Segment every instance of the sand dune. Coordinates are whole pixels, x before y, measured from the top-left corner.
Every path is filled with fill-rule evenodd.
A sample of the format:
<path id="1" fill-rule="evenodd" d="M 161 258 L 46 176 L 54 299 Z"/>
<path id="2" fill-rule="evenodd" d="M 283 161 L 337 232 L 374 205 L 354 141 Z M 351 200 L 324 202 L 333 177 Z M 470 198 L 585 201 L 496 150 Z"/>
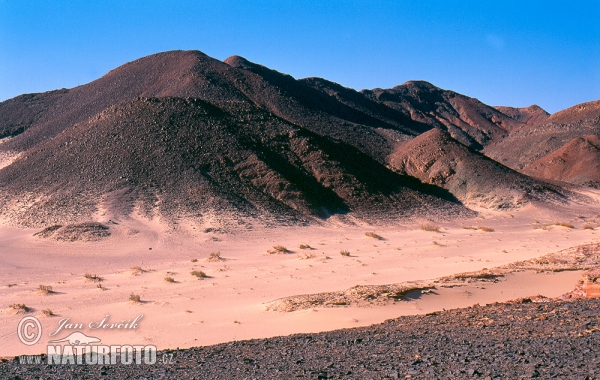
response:
<path id="1" fill-rule="evenodd" d="M 64 242 L 34 236 L 38 229 L 1 228 L 0 298 L 3 302 L 0 314 L 0 356 L 40 352 L 50 337 L 45 334 L 40 345 L 29 347 L 19 344 L 14 327 L 25 314 L 39 317 L 47 334 L 57 329 L 62 319 L 85 324 L 110 316 L 111 320 L 129 319 L 144 314 L 137 330 L 97 332 L 105 343 L 134 342 L 156 344 L 159 348 L 188 347 L 227 341 L 368 325 L 401 315 L 415 314 L 539 295 L 557 297 L 574 289 L 582 276 L 581 263 L 571 268 L 579 271 L 550 270 L 537 273 L 525 267 L 517 267 L 495 278 L 453 276 L 463 282 L 444 287 L 437 279 L 466 272 L 489 270 L 519 261 L 536 258 L 584 244 L 598 243 L 599 208 L 597 204 L 550 208 L 529 207 L 514 213 L 487 212 L 475 219 L 438 222 L 425 220 L 388 227 L 375 227 L 363 224 L 352 227 L 331 223 L 321 226 L 268 229 L 260 228 L 227 235 L 205 226 L 182 223 L 174 227 L 133 215 L 128 219 L 112 220 L 110 237 L 96 242 Z M 319 304 L 289 312 L 268 311 L 274 301 L 292 296 L 340 292 L 357 286 L 367 288 L 409 282 L 432 283 L 432 289 L 386 297 L 386 302 L 365 298 L 362 303 Z M 16 303 L 26 305 L 31 311 L 20 315 L 8 306 Z M 278 244 L 288 249 L 288 253 L 268 254 Z M 435 224 L 439 232 L 422 230 L 421 224 Z M 39 285 L 52 286 L 51 294 L 40 294 Z M 130 294 L 139 295 L 141 302 L 130 302 Z M 43 310 L 51 309 L 54 316 L 44 316 Z M 192 276 L 193 271 L 205 273 L 206 277 Z M 365 232 L 373 232 L 383 239 L 367 236 Z M 589 192 L 588 196 L 600 197 L 599 193 Z"/>

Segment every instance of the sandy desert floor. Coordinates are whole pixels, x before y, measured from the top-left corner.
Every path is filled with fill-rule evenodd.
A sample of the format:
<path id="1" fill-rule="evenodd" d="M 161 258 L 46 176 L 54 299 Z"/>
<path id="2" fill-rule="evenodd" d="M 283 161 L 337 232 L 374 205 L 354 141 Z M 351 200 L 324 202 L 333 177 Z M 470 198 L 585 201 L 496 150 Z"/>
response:
<path id="1" fill-rule="evenodd" d="M 258 228 L 232 234 L 204 232 L 206 227 L 183 225 L 172 231 L 157 220 L 150 221 L 135 217 L 116 220 L 119 224 L 111 226 L 112 236 L 100 242 L 60 242 L 33 236 L 36 231 L 0 226 L 0 357 L 45 352 L 47 341 L 62 338 L 74 330 L 100 338 L 103 344 L 153 344 L 160 348 L 182 348 L 238 340 L 370 325 L 393 317 L 509 300 L 536 295 L 556 297 L 573 289 L 582 276 L 582 271 L 537 272 L 523 271 L 505 275 L 497 282 L 478 282 L 452 287 L 438 287 L 427 293 L 414 292 L 386 305 L 311 307 L 288 312 L 267 311 L 270 302 L 289 296 L 340 291 L 359 285 L 375 285 L 434 280 L 444 276 L 496 267 L 549 254 L 580 245 L 600 242 L 600 192 L 588 191 L 596 202 L 548 209 L 530 206 L 514 211 L 500 212 L 482 211 L 478 218 L 450 222 L 418 221 L 385 227 L 335 225 L 270 229 Z M 43 331 L 41 340 L 33 346 L 25 346 L 18 340 L 17 327 L 23 316 L 35 316 L 41 321 Z M 89 329 L 89 324 L 106 319 L 110 323 L 133 320 L 142 315 L 136 329 Z M 283 254 L 268 254 L 275 245 L 284 246 L 292 252 Z M 30 310 L 26 313 L 18 313 L 11 304 L 25 304 Z M 422 230 L 420 226 L 427 223 L 439 226 L 439 232 Z M 83 328 L 66 326 L 54 336 L 49 336 L 64 324 L 83 324 Z M 221 260 L 207 261 L 210 253 L 219 252 Z M 40 285 L 52 286 L 52 292 L 45 294 L 38 289 Z M 208 277 L 200 279 L 190 274 L 202 270 Z M 466 226 L 484 226 L 494 230 L 465 229 Z M 139 295 L 141 302 L 130 302 L 130 294 Z M 367 236 L 364 232 L 376 232 L 383 240 Z M 99 277 L 101 281 L 85 279 L 86 273 Z M 107 221 L 111 215 L 102 215 L 98 220 Z M 299 249 L 300 244 L 310 245 L 311 249 Z M 43 311 L 50 309 L 54 315 L 46 316 Z M 573 229 L 555 223 L 572 224 Z M 350 256 L 340 255 L 346 249 Z M 175 282 L 164 281 L 170 276 Z"/>

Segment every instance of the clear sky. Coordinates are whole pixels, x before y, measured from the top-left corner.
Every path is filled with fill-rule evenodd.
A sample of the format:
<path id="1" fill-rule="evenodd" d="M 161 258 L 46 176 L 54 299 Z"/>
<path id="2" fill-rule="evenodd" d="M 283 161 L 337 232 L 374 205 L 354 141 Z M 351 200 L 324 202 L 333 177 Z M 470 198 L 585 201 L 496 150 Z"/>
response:
<path id="1" fill-rule="evenodd" d="M 72 87 L 92 81 L 121 64 L 157 52 L 178 49 L 195 49 L 222 60 L 234 54 L 296 77 L 320 76 L 355 89 L 380 87 L 385 88 L 418 79 L 477 98 L 490 105 L 526 106 L 535 103 L 552 112 L 583 102 L 600 99 L 600 0 L 541 1 L 435 0 L 347 1 L 307 0 L 238 1 L 80 0 L 0 0 L 0 101 L 25 93 Z"/>

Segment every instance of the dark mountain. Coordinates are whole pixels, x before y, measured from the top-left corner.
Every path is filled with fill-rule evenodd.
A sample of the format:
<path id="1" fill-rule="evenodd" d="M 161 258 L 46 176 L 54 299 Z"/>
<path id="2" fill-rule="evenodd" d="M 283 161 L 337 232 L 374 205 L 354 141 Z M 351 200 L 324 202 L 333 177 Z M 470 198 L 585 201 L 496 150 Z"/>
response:
<path id="1" fill-rule="evenodd" d="M 349 106 L 339 101 L 333 96 L 314 88 L 304 81 L 295 79 L 290 76 L 251 62 L 239 56 L 232 56 L 224 61 L 231 66 L 242 73 L 236 84 L 245 95 L 256 105 L 291 123 L 302 126 L 318 134 L 332 137 L 353 145 L 381 162 L 385 162 L 385 155 L 392 148 L 387 138 L 376 132 L 375 128 L 388 128 L 399 129 L 401 134 L 415 135 L 411 129 L 401 127 L 399 123 L 390 124 L 361 110 Z"/>
<path id="2" fill-rule="evenodd" d="M 114 69 L 96 81 L 72 89 L 25 95 L 0 103 L 0 209 L 4 217 L 17 224 L 34 225 L 87 221 L 107 210 L 109 214 L 126 215 L 135 211 L 171 220 L 181 217 L 203 218 L 208 216 L 231 220 L 250 218 L 291 223 L 348 214 L 373 221 L 418 214 L 451 216 L 469 211 L 459 201 L 490 207 L 508 207 L 543 198 L 560 189 L 550 188 L 488 159 L 476 151 L 501 142 L 544 116 L 542 109 L 491 108 L 475 99 L 422 82 L 409 82 L 393 88 L 356 91 L 320 78 L 296 79 L 235 55 L 222 62 L 197 51 L 172 51 L 148 56 Z M 501 188 L 502 194 L 487 194 Z"/>
<path id="3" fill-rule="evenodd" d="M 219 100 L 226 101 L 244 100 L 244 96 L 233 88 L 219 73 L 228 70 L 229 66 L 199 52 L 189 52 L 176 51 L 157 54 L 128 63 L 111 71 L 96 81 L 65 91 L 49 106 L 45 108 L 43 113 L 37 113 L 35 118 L 31 114 L 36 110 L 31 110 L 24 102 L 20 102 L 21 108 L 14 106 L 8 112 L 8 118 L 14 118 L 13 114 L 27 114 L 26 118 L 35 120 L 22 135 L 6 144 L 2 149 L 20 151 L 31 147 L 54 137 L 66 129 L 99 113 L 112 105 L 133 100 L 139 96 L 152 97 L 172 96 L 177 97 L 197 97 L 211 101 Z"/>
<path id="4" fill-rule="evenodd" d="M 45 113 L 49 111 L 62 96 L 69 91 L 64 89 L 44 93 L 32 94 L 24 94 L 0 103 L 0 138 L 13 137 L 22 133 L 38 121 Z"/>
<path id="5" fill-rule="evenodd" d="M 320 135 L 285 121 L 260 108 L 237 102 L 219 106 L 197 98 L 164 97 L 160 98 L 142 98 L 112 106 L 84 121 L 71 126 L 53 138 L 26 151 L 26 155 L 0 171 L 2 213 L 15 222 L 26 225 L 41 225 L 75 222 L 88 219 L 100 208 L 109 208 L 109 214 L 126 215 L 136 211 L 170 220 L 180 217 L 202 218 L 207 215 L 236 219 L 252 218 L 291 223 L 353 212 L 356 216 L 381 221 L 381 215 L 408 215 L 415 212 L 451 214 L 463 210 L 446 191 L 418 182 L 414 178 L 397 174 L 351 145 Z M 27 208 L 13 207 L 15 199 L 28 204 Z"/>
<path id="6" fill-rule="evenodd" d="M 452 137 L 464 144 L 478 150 L 495 140 L 499 140 L 508 135 L 509 131 L 522 124 L 522 123 L 506 115 L 494 108 L 483 104 L 479 100 L 462 95 L 455 92 L 441 89 L 427 82 L 421 81 L 410 81 L 390 89 L 381 89 L 365 90 L 361 92 L 371 99 L 403 113 L 415 122 L 448 131 Z"/>

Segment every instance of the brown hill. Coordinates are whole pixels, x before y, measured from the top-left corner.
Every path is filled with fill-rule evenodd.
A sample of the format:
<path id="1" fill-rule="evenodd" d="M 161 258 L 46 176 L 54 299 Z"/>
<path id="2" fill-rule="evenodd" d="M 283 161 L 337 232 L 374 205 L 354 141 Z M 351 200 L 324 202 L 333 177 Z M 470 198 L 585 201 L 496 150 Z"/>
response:
<path id="1" fill-rule="evenodd" d="M 512 170 L 494 161 L 453 139 L 450 134 L 439 129 L 433 129 L 397 147 L 389 158 L 391 168 L 401 173 L 416 177 L 426 183 L 442 187 L 448 190 L 462 202 L 468 206 L 492 208 L 511 208 L 532 201 L 561 201 L 560 188 L 539 182 Z"/>
<path id="2" fill-rule="evenodd" d="M 0 139 L 7 137 L 12 137 L 21 134 L 32 125 L 36 123 L 42 115 L 50 109 L 68 90 L 64 89 L 44 93 L 32 94 L 24 94 L 0 103 Z"/>
<path id="3" fill-rule="evenodd" d="M 579 104 L 561 111 L 555 113 L 550 116 L 545 122 L 552 123 L 560 123 L 564 124 L 576 122 L 581 120 L 597 118 L 600 117 L 600 100 L 593 101 Z"/>
<path id="4" fill-rule="evenodd" d="M 516 170 L 521 170 L 530 164 L 559 149 L 572 140 L 590 135 L 600 135 L 600 101 L 577 105 L 552 115 L 540 124 L 525 125 L 511 132 L 509 136 L 486 147 L 483 152 L 493 159 L 506 165 Z"/>
<path id="5" fill-rule="evenodd" d="M 380 102 L 375 101 L 361 93 L 353 89 L 347 88 L 335 83 L 322 78 L 311 77 L 299 80 L 317 90 L 333 98 L 338 102 L 373 118 L 381 122 L 371 124 L 376 127 L 392 129 L 397 130 L 408 135 L 413 136 L 433 128 L 432 125 L 421 123 L 412 119 L 404 112 L 391 108 Z"/>
<path id="6" fill-rule="evenodd" d="M 550 114 L 537 105 L 533 105 L 523 108 L 519 108 L 503 106 L 495 106 L 494 108 L 498 110 L 508 116 L 520 122 L 525 124 L 532 125 L 539 124 L 547 119 L 550 115 Z"/>
<path id="7" fill-rule="evenodd" d="M 573 184 L 582 185 L 600 188 L 600 137 L 596 135 L 588 135 L 590 136 L 579 137 L 572 140 L 557 150 L 526 166 L 523 170 L 524 173 L 539 178 L 568 182 Z"/>
<path id="8" fill-rule="evenodd" d="M 297 80 L 290 76 L 249 61 L 239 56 L 232 56 L 224 61 L 233 68 L 243 71 L 236 84 L 245 95 L 256 105 L 271 112 L 275 115 L 294 124 L 302 126 L 318 134 L 332 137 L 353 145 L 384 163 L 386 154 L 390 151 L 391 145 L 387 138 L 376 132 L 373 128 L 381 128 L 398 130 L 400 134 L 414 135 L 414 131 L 409 128 L 405 128 L 397 121 L 390 123 L 389 119 L 379 117 L 376 112 L 372 112 L 350 106 L 341 102 L 335 97 L 314 87 L 309 81 Z M 371 107 L 379 106 L 372 103 Z"/>
<path id="9" fill-rule="evenodd" d="M 1 147 L 2 151 L 22 151 L 57 135 L 70 126 L 83 121 L 112 105 L 132 101 L 138 97 L 192 97 L 215 103 L 241 103 L 260 107 L 287 121 L 307 128 L 321 135 L 327 135 L 351 144 L 382 161 L 391 147 L 386 138 L 373 130 L 373 127 L 398 129 L 401 134 L 415 134 L 410 128 L 403 128 L 399 122 L 387 125 L 387 121 L 343 104 L 331 96 L 289 76 L 250 62 L 238 56 L 229 57 L 224 63 L 197 51 L 172 51 L 148 56 L 126 64 L 110 72 L 99 79 L 88 84 L 64 91 L 55 99 L 48 94 L 35 94 L 36 97 L 51 98 L 54 102 L 49 106 L 34 108 L 24 99 L 18 97 L 2 104 L 0 120 L 7 119 L 11 122 L 3 123 L 4 135 L 16 135 L 22 131 L 26 131 Z"/>
<path id="10" fill-rule="evenodd" d="M 20 151 L 53 137 L 75 124 L 83 121 L 112 105 L 133 100 L 139 96 L 152 97 L 170 96 L 183 97 L 198 97 L 209 100 L 243 101 L 244 97 L 217 74 L 228 69 L 227 65 L 196 51 L 173 51 L 152 55 L 123 65 L 111 71 L 99 79 L 87 84 L 66 91 L 40 113 L 30 109 L 24 102 L 17 102 L 18 98 L 12 99 L 17 103 L 9 113 L 10 117 L 18 112 L 27 114 L 27 119 L 33 121 L 24 133 L 8 143 L 1 149 Z M 38 115 L 34 118 L 30 115 L 34 112 Z M 19 110 L 17 104 L 22 104 Z"/>
<path id="11" fill-rule="evenodd" d="M 169 220 L 184 216 L 201 220 L 204 216 L 216 214 L 223 218 L 242 219 L 246 217 L 289 223 L 351 212 L 366 219 L 381 220 L 382 215 L 407 215 L 416 211 L 439 210 L 444 213 L 460 212 L 462 208 L 451 201 L 453 197 L 436 188 L 395 173 L 351 145 L 325 137 L 289 123 L 259 108 L 234 102 L 222 108 L 197 98 L 143 98 L 110 107 L 87 120 L 67 128 L 56 137 L 27 151 L 26 155 L 0 171 L 1 196 L 0 206 L 4 215 L 16 223 L 28 225 L 68 224 L 90 219 L 98 207 L 112 207 L 111 213 L 124 216 L 135 210 Z"/>
<path id="12" fill-rule="evenodd" d="M 169 217 L 205 215 L 220 209 L 225 214 L 291 221 L 353 212 L 366 218 L 438 210 L 446 214 L 465 211 L 448 191 L 387 168 L 388 157 L 397 151 L 396 146 L 434 128 L 448 131 L 451 136 L 476 150 L 501 138 L 525 123 L 469 97 L 422 82 L 412 82 L 387 90 L 378 89 L 359 92 L 319 78 L 298 80 L 235 55 L 222 62 L 197 51 L 172 51 L 145 57 L 121 66 L 93 82 L 72 89 L 22 96 L 0 103 L 0 134 L 13 137 L 0 143 L 0 157 L 4 157 L 0 171 L 0 207 L 3 214 L 25 225 L 67 224 L 82 221 L 100 207 L 114 206 L 118 213 L 126 214 L 136 209 Z M 526 195 L 535 193 L 534 185 L 513 173 L 502 178 L 512 197 L 479 202 L 499 207 L 518 198 L 512 189 L 522 189 Z M 467 199 L 488 188 L 462 172 L 458 178 L 472 184 L 466 193 L 453 185 L 444 187 Z M 446 138 L 443 144 L 460 146 L 454 152 L 466 147 Z M 429 183 L 436 183 L 416 173 L 411 174 Z M 472 150 L 460 160 L 471 161 Z"/>
<path id="13" fill-rule="evenodd" d="M 375 89 L 362 91 L 367 97 L 382 103 L 391 108 L 403 113 L 414 121 L 448 131 L 452 137 L 464 144 L 478 150 L 491 142 L 502 138 L 507 135 L 509 131 L 523 124 L 522 123 L 483 103 L 476 99 L 465 96 L 452 91 L 444 90 L 424 81 L 410 81 L 390 89 Z"/>

